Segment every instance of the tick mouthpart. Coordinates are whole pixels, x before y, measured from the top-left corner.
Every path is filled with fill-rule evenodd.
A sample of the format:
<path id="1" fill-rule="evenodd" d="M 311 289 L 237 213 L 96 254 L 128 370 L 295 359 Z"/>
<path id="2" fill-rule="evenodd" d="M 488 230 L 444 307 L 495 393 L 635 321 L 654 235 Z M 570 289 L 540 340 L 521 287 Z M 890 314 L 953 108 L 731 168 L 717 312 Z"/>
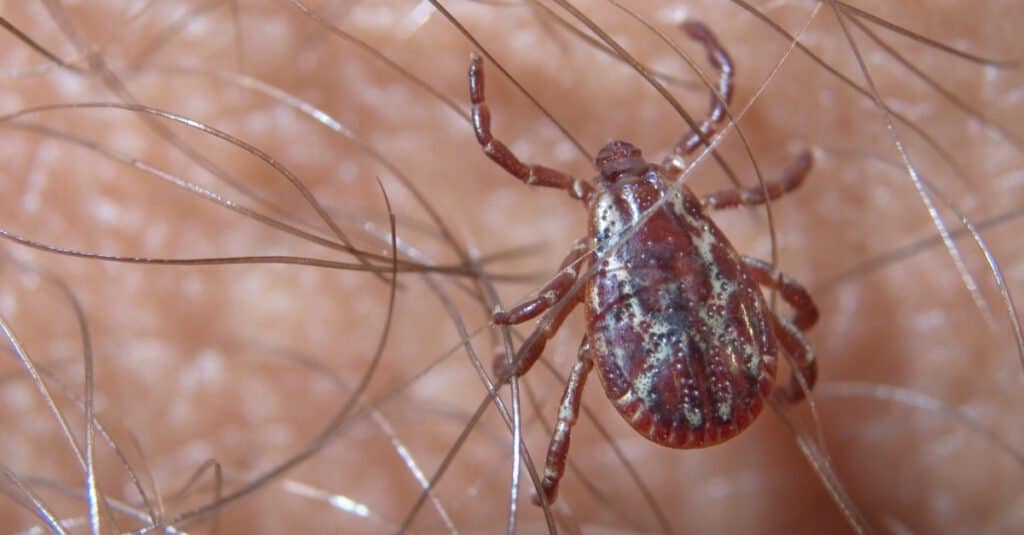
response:
<path id="1" fill-rule="evenodd" d="M 636 175 L 642 174 L 648 164 L 643 158 L 640 150 L 630 143 L 623 141 L 612 141 L 603 147 L 598 154 L 595 161 L 601 176 L 606 181 L 613 182 L 620 176 L 625 174 Z"/>

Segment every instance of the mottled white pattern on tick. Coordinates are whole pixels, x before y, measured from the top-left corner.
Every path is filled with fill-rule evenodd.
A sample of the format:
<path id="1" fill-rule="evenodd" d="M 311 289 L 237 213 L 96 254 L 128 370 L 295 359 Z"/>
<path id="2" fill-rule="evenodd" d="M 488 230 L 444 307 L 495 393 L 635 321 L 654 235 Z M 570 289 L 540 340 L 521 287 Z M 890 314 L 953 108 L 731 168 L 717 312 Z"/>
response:
<path id="1" fill-rule="evenodd" d="M 682 394 L 681 407 L 682 415 L 693 430 L 706 424 L 700 405 L 703 395 L 696 379 L 696 366 L 707 369 L 712 376 L 706 383 L 712 411 L 723 424 L 732 420 L 733 391 L 730 381 L 722 377 L 736 369 L 749 370 L 755 379 L 759 374 L 760 366 L 748 357 L 760 354 L 742 342 L 730 326 L 725 313 L 737 290 L 737 284 L 721 273 L 714 251 L 736 257 L 729 251 L 724 251 L 708 220 L 700 213 L 693 215 L 686 207 L 682 194 L 674 194 L 660 210 L 670 211 L 688 227 L 676 229 L 691 240 L 692 248 L 681 248 L 681 254 L 696 254 L 711 286 L 706 301 L 693 304 L 701 328 L 718 334 L 714 347 L 733 348 L 726 363 L 708 357 L 715 348 L 709 347 L 703 336 L 691 337 L 686 325 L 672 324 L 669 312 L 686 289 L 679 287 L 684 281 L 658 289 L 636 287 L 632 276 L 635 266 L 629 266 L 629 251 L 618 250 L 607 254 L 631 227 L 639 222 L 642 213 L 665 194 L 656 173 L 650 172 L 642 178 L 620 177 L 620 184 L 638 183 L 637 190 L 629 189 L 629 194 L 602 193 L 594 204 L 592 221 L 596 252 L 604 258 L 596 277 L 606 277 L 618 291 L 618 298 L 612 306 L 617 310 L 601 309 L 599 290 L 592 290 L 588 302 L 597 317 L 603 316 L 604 330 L 622 329 L 618 322 L 624 321 L 643 339 L 641 346 L 644 356 L 626 354 L 621 347 L 608 348 L 602 336 L 597 337 L 599 351 L 610 349 L 615 363 L 624 365 L 634 359 L 643 358 L 643 369 L 622 371 L 629 379 L 629 391 L 616 402 L 622 411 L 638 400 L 656 399 L 659 393 L 656 381 L 673 363 L 683 367 L 676 387 Z M 639 291 L 658 291 L 661 310 L 646 310 L 640 300 Z M 692 342 L 700 346 L 698 354 L 689 354 L 686 349 Z M 644 416 L 641 410 L 631 416 L 634 425 Z M 735 354 L 735 348 L 741 348 L 743 355 Z M 650 279 L 661 274 L 647 273 Z"/>
<path id="2" fill-rule="evenodd" d="M 551 504 L 565 469 L 572 425 L 576 422 L 584 384 L 591 369 L 597 367 L 607 396 L 634 429 L 656 443 L 680 449 L 709 446 L 735 436 L 754 420 L 772 389 L 779 347 L 792 356 L 802 380 L 790 383 L 774 397 L 791 403 L 801 399 L 817 378 L 813 354 L 801 333 L 817 321 L 817 310 L 805 289 L 764 262 L 739 255 L 704 210 L 764 203 L 798 187 L 811 167 L 810 153 L 801 154 L 779 180 L 744 189 L 722 191 L 698 199 L 681 180 L 685 158 L 707 142 L 723 118 L 732 95 L 732 61 L 710 30 L 702 24 L 692 21 L 682 24 L 685 34 L 705 47 L 710 64 L 721 73 L 708 116 L 678 142 L 662 166 L 646 161 L 638 148 L 626 141 L 613 141 L 602 147 L 594 161 L 599 175 L 587 183 L 559 171 L 522 161 L 491 132 L 489 107 L 485 104 L 482 59 L 474 55 L 469 73 L 473 128 L 479 144 L 496 164 L 525 184 L 561 189 L 585 204 L 590 216 L 588 236 L 578 241 L 562 263 L 564 269 L 532 298 L 509 311 L 494 313 L 495 324 L 519 324 L 543 314 L 538 329 L 519 347 L 514 358 L 497 357 L 494 371 L 500 382 L 527 373 L 578 301 L 585 304 L 588 328 L 564 393 L 547 457 L 540 495 Z M 797 314 L 790 321 L 766 307 L 758 285 L 774 287 Z M 641 224 L 641 214 L 658 206 Z M 589 280 L 579 278 L 595 267 Z M 671 183 L 674 193 L 665 193 Z"/>

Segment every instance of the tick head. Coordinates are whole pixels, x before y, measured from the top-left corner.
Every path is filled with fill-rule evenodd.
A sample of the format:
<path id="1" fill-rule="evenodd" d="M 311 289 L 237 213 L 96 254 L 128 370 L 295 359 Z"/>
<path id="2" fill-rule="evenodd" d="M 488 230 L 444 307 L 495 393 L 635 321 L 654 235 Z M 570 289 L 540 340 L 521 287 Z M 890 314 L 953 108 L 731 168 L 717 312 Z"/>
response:
<path id="1" fill-rule="evenodd" d="M 595 162 L 600 173 L 599 180 L 608 183 L 613 183 L 622 176 L 634 176 L 641 175 L 646 169 L 648 165 L 639 149 L 630 143 L 616 140 L 609 143 L 602 148 L 596 157 Z"/>

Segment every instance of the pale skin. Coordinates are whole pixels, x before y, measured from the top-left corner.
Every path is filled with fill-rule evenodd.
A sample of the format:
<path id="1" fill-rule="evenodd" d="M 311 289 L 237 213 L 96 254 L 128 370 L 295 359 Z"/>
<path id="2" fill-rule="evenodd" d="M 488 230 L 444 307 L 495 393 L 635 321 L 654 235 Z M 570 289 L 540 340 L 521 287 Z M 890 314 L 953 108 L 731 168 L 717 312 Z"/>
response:
<path id="1" fill-rule="evenodd" d="M 822 315 L 810 336 L 822 372 L 814 400 L 840 477 L 877 526 L 891 519 L 923 533 L 951 526 L 1014 529 L 1012 497 L 1020 494 L 1019 473 L 991 445 L 932 413 L 855 397 L 827 397 L 830 381 L 866 381 L 900 386 L 960 405 L 1019 445 L 1014 413 L 1024 400 L 1012 343 L 991 278 L 966 239 L 959 242 L 997 317 L 997 331 L 987 329 L 943 247 L 836 286 L 827 282 L 863 260 L 936 232 L 904 171 L 849 155 L 816 152 L 815 170 L 798 193 L 772 204 L 780 268 L 810 288 Z M 351 386 L 367 368 L 386 311 L 388 288 L 367 275 L 299 267 L 166 267 L 105 264 L 33 253 L 32 261 L 56 271 L 82 298 L 96 339 L 99 409 L 120 444 L 137 435 L 166 497 L 172 495 L 207 457 L 215 456 L 238 478 L 294 452 L 321 428 L 346 397 L 318 375 L 283 361 L 281 347 L 295 347 L 324 361 Z M 483 253 L 540 242 L 541 254 L 491 266 L 494 271 L 539 273 L 548 278 L 585 227 L 578 201 L 512 180 L 481 153 L 470 126 L 405 81 L 337 42 L 288 6 L 243 6 L 246 71 L 313 102 L 368 137 L 425 191 L 461 243 Z M 0 227 L 55 245 L 121 255 L 179 257 L 279 254 L 328 257 L 328 253 L 83 152 L 4 129 L 9 186 Z M 812 531 L 846 525 L 778 418 L 768 409 L 743 436 L 700 452 L 662 449 L 635 435 L 592 384 L 583 397 L 644 477 L 675 529 Z M 566 52 L 525 9 L 485 8 L 459 15 L 591 152 L 612 138 L 627 139 L 658 157 L 677 141 L 684 122 L 634 74 L 570 39 Z M 384 169 L 326 128 L 272 110 L 271 102 L 208 80 L 163 74 L 137 78 L 132 85 L 143 101 L 221 126 L 286 163 L 333 209 L 368 214 L 386 229 L 376 175 L 382 176 L 400 219 L 399 233 L 451 263 L 456 256 L 417 232 L 407 218 L 426 219 Z M 419 493 L 419 487 L 377 426 L 362 422 L 354 433 L 289 473 L 288 477 L 358 501 L 389 522 L 357 518 L 274 484 L 224 512 L 221 529 L 315 529 L 346 518 L 367 533 L 399 523 Z M 899 160 L 877 111 L 803 59 L 787 65 L 742 123 L 766 179 L 773 178 L 805 146 L 856 149 Z M 908 112 L 955 154 L 971 187 L 952 179 L 947 165 L 916 141 L 908 148 L 914 163 L 963 204 L 973 194 L 970 214 L 980 220 L 1020 205 L 1021 155 L 979 130 L 891 61 L 872 72 L 882 89 Z M 385 408 L 385 415 L 429 478 L 485 393 L 462 352 Z M 511 449 L 509 434 L 492 409 L 441 480 L 440 497 L 460 528 L 480 524 L 500 531 L 506 523 Z M 592 422 L 574 427 L 571 457 L 616 505 L 612 508 L 589 494 L 578 476 L 567 470 L 557 502 L 563 523 L 649 532 L 659 527 Z M 467 110 L 465 67 L 470 49 L 436 13 L 422 27 L 399 17 L 400 32 L 363 12 L 350 14 L 349 28 L 417 70 Z M 397 300 L 394 330 L 369 396 L 383 396 L 457 341 L 452 321 L 415 276 L 401 275 L 409 282 Z M 588 179 L 595 169 L 488 64 L 488 94 L 497 133 L 527 159 Z M 36 358 L 80 385 L 77 331 L 69 307 L 53 289 L 34 290 L 8 274 L 18 311 L 3 310 Z M 951 7 L 920 21 L 910 9 L 880 13 L 932 36 L 998 58 L 1024 58 L 1013 21 L 1024 20 L 1023 6 L 985 3 Z M 63 482 L 81 485 L 74 461 L 30 382 L 25 395 L 7 394 L 3 419 L 29 446 L 4 450 L 4 465 L 26 475 L 74 474 Z M 687 2 L 687 14 L 706 22 L 728 46 L 737 68 L 736 101 L 740 110 L 786 48 L 755 20 L 717 2 Z M 1020 74 L 989 72 L 916 47 L 907 54 L 970 103 L 1020 136 Z M 187 177 L 202 176 L 127 112 L 96 110 L 35 116 L 65 128 L 78 122 L 93 139 Z M 234 70 L 230 15 L 223 7 L 151 59 L 149 65 L 196 62 Z M 281 199 L 288 212 L 313 222 L 310 209 L 264 165 L 201 136 L 192 138 L 234 176 Z M 543 427 L 529 403 L 523 402 L 524 440 L 539 471 L 563 385 L 538 367 L 527 381 L 542 400 Z M 34 104 L 115 100 L 96 83 L 88 94 L 68 74 L 64 83 L 6 85 L 4 113 Z M 615 35 L 633 35 L 629 50 L 668 72 L 689 72 L 652 39 L 603 4 L 585 8 Z M 717 219 L 742 254 L 771 259 L 765 213 L 736 210 Z M 583 328 L 579 315 L 570 317 L 543 354 L 565 376 L 572 367 Z M 76 54 L 43 13 L 4 15 L 66 59 Z M 1014 290 L 1022 285 L 1011 222 L 985 234 Z M 104 50 L 123 64 L 166 24 L 149 17 Z M 816 43 L 832 43 L 830 58 L 861 82 L 834 23 L 814 23 Z M 84 7 L 70 13 L 95 44 L 112 38 L 107 20 Z M 708 162 L 688 180 L 702 194 L 729 188 L 727 179 Z M 531 298 L 547 281 L 499 285 L 505 309 Z M 103 489 L 120 498 L 124 472 L 106 451 L 101 458 Z M 746 184 L 754 175 L 734 135 L 721 151 Z M 672 90 L 697 119 L 707 111 L 707 91 Z M 489 324 L 490 308 L 458 302 L 469 330 Z M 542 513 L 530 505 L 517 513 L 520 532 L 544 530 Z M 412 524 L 425 530 L 445 531 L 436 511 L 428 504 Z M 797 29 L 806 10 L 784 8 L 770 12 Z M 479 336 L 475 345 L 486 368 L 498 339 Z M 80 501 L 48 499 L 65 515 L 86 512 Z M 4 502 L 0 514 L 28 526 L 31 519 Z M 714 81 L 700 47 L 682 45 Z M 16 66 L 46 62 L 25 50 Z M 534 492 L 524 473 L 521 503 Z M 674 20 L 661 20 L 658 28 L 674 33 Z M 373 252 L 387 254 L 388 244 L 374 241 Z M 2 49 L 25 48 L 6 36 Z"/>

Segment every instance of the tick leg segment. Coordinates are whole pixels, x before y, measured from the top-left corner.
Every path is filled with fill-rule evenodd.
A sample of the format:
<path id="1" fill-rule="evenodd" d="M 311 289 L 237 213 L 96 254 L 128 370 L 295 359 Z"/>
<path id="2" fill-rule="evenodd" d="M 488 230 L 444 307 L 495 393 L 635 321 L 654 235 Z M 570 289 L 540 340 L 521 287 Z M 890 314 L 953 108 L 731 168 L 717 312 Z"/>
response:
<path id="1" fill-rule="evenodd" d="M 511 362 L 502 355 L 498 355 L 494 363 L 495 376 L 502 380 L 512 376 L 521 376 L 527 372 L 541 355 L 546 344 L 556 333 L 566 318 L 575 308 L 580 303 L 575 299 L 570 299 L 558 310 L 551 310 L 542 318 L 537 327 L 522 344 Z"/>
<path id="2" fill-rule="evenodd" d="M 579 348 L 578 359 L 571 372 L 560 405 L 559 413 L 547 454 L 545 469 L 541 485 L 541 489 L 548 504 L 552 504 L 556 500 L 559 483 L 564 474 L 571 436 L 571 431 L 578 419 L 582 393 L 588 376 L 593 367 L 593 362 L 589 354 L 590 350 L 590 341 L 585 336 Z M 534 496 L 534 502 L 540 506 L 539 496 Z"/>
<path id="3" fill-rule="evenodd" d="M 484 72 L 481 58 L 473 53 L 469 70 L 469 80 L 473 126 L 478 141 L 487 156 L 512 175 L 529 185 L 543 186 L 566 190 L 572 198 L 587 200 L 595 192 L 589 183 L 575 179 L 559 171 L 542 166 L 526 164 L 519 160 L 507 146 L 492 135 L 490 124 L 490 110 L 485 102 L 484 85 Z"/>
<path id="4" fill-rule="evenodd" d="M 562 263 L 561 272 L 541 290 L 538 296 L 527 301 L 506 312 L 496 311 L 492 317 L 493 323 L 506 325 L 522 323 L 549 310 L 557 303 L 568 296 L 578 278 L 582 267 L 576 262 L 585 255 L 588 249 L 586 238 L 580 238 Z M 571 299 L 556 314 L 550 313 L 540 321 L 537 328 L 521 345 L 513 361 L 509 362 L 507 356 L 502 354 L 497 355 L 493 365 L 494 374 L 501 380 L 513 376 L 521 376 L 536 362 L 544 348 L 547 340 L 553 337 L 565 319 L 579 303 L 576 299 Z"/>
<path id="5" fill-rule="evenodd" d="M 537 296 L 526 301 L 508 311 L 495 311 L 491 320 L 497 325 L 510 325 L 519 324 L 534 318 L 550 308 L 556 303 L 566 296 L 578 278 L 581 266 L 577 263 L 586 253 L 588 249 L 586 238 L 580 238 L 574 245 L 561 264 L 559 273 L 546 285 L 539 291 Z"/>
<path id="6" fill-rule="evenodd" d="M 774 200 L 799 187 L 807 176 L 813 164 L 813 159 L 809 151 L 804 151 L 798 155 L 794 161 L 784 172 L 780 179 L 759 184 L 745 188 L 724 190 L 704 196 L 701 201 L 706 208 L 713 210 L 736 207 L 742 205 L 752 206 L 762 204 L 770 200 Z"/>
<path id="7" fill-rule="evenodd" d="M 774 330 L 777 338 L 783 349 L 790 355 L 794 369 L 789 382 L 784 388 L 776 390 L 776 396 L 787 402 L 797 402 L 803 399 L 806 393 L 813 389 L 817 379 L 817 364 L 812 349 L 799 328 L 788 319 L 773 313 Z M 797 377 L 798 372 L 802 377 L 805 384 L 801 384 Z"/>
<path id="8" fill-rule="evenodd" d="M 734 71 L 731 58 L 714 34 L 708 27 L 698 21 L 686 21 L 680 27 L 688 37 L 704 46 L 707 52 L 708 61 L 719 73 L 719 80 L 717 92 L 712 91 L 710 109 L 706 118 L 699 123 L 697 130 L 693 129 L 682 138 L 673 149 L 673 162 L 681 164 L 683 157 L 692 153 L 706 139 L 710 137 L 726 115 L 726 109 L 732 100 L 733 92 L 733 75 Z M 685 167 L 678 164 L 679 168 Z"/>
<path id="9" fill-rule="evenodd" d="M 760 284 L 778 290 L 783 300 L 794 309 L 794 316 L 791 321 L 800 331 L 805 331 L 811 328 L 816 322 L 819 315 L 818 310 L 809 293 L 800 283 L 776 269 L 774 265 L 753 257 L 743 256 L 742 260 L 752 276 Z"/>

